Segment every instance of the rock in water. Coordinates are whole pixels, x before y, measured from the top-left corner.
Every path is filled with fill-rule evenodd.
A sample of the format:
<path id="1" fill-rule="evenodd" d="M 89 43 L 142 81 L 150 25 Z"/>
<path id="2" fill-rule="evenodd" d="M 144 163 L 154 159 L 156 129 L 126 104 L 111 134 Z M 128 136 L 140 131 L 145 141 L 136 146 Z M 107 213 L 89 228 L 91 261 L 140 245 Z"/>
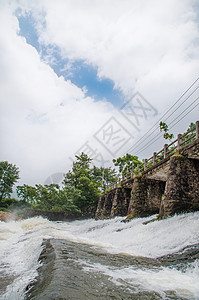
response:
<path id="1" fill-rule="evenodd" d="M 0 211 L 0 221 L 7 221 L 14 220 L 18 220 L 21 219 L 14 214 L 7 212 Z"/>

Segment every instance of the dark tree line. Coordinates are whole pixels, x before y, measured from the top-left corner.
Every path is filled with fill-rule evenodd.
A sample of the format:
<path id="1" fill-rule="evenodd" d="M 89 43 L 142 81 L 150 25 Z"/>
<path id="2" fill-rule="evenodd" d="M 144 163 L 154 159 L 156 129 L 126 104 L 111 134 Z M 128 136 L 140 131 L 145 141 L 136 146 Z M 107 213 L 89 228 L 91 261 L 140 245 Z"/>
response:
<path id="1" fill-rule="evenodd" d="M 93 216 L 95 212 L 99 195 L 105 192 L 107 184 L 108 185 L 115 182 L 118 178 L 118 176 L 125 175 L 132 172 L 132 168 L 136 174 L 137 165 L 141 163 L 137 157 L 127 153 L 126 155 L 113 160 L 114 165 L 118 168 L 118 173 L 113 167 L 106 168 L 91 166 L 92 159 L 91 159 L 85 154 L 83 153 L 79 156 L 76 155 L 76 161 L 74 161 L 71 169 L 65 175 L 64 180 L 61 186 L 57 184 L 44 185 L 38 184 L 34 186 L 24 185 L 16 187 L 18 197 L 19 197 L 21 201 L 11 198 L 13 187 L 19 178 L 19 170 L 15 165 L 5 161 L 0 161 L 0 210 L 5 210 L 9 208 L 18 206 L 19 207 L 27 206 L 36 209 L 47 211 L 63 212 L 69 215 L 84 215 Z M 164 139 L 173 138 L 173 134 L 168 134 L 168 127 L 166 123 L 160 121 L 160 130 L 164 132 Z M 192 129 L 195 125 L 191 123 L 188 130 Z M 194 134 L 193 133 L 189 133 L 190 137 Z M 191 142 L 192 138 L 188 141 Z"/>
<path id="2" fill-rule="evenodd" d="M 91 159 L 86 154 L 82 153 L 80 156 L 76 156 L 76 160 L 73 164 L 72 169 L 67 173 L 61 186 L 57 184 L 44 185 L 38 184 L 34 186 L 24 185 L 16 187 L 18 197 L 20 198 L 20 201 L 10 198 L 13 186 L 19 178 L 19 171 L 17 167 L 11 163 L 5 162 L 0 163 L 0 209 L 4 210 L 10 206 L 22 204 L 31 208 L 46 211 L 62 212 L 71 215 L 87 215 L 92 216 L 95 212 L 98 199 L 98 196 L 104 191 L 107 184 L 114 182 L 117 178 L 116 170 L 111 168 L 103 168 L 91 167 Z"/>

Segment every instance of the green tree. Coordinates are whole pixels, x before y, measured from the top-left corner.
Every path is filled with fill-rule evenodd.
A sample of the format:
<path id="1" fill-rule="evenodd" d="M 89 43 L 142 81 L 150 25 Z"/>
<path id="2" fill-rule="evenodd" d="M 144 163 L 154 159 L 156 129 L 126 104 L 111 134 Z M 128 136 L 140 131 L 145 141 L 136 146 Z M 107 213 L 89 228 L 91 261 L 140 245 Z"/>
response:
<path id="1" fill-rule="evenodd" d="M 141 164 L 141 161 L 139 161 L 138 157 L 127 153 L 125 156 L 117 158 L 118 159 L 113 159 L 113 161 L 114 165 L 119 167 L 119 171 L 122 175 L 126 175 L 127 173 L 131 173 L 133 168 L 135 168 L 139 165 L 137 164 Z"/>
<path id="2" fill-rule="evenodd" d="M 52 211 L 60 212 L 64 212 L 71 216 L 74 215 L 80 214 L 81 212 L 79 208 L 75 205 L 74 200 L 78 198 L 79 197 L 79 193 L 78 192 L 75 188 L 71 187 L 66 187 L 64 188 L 59 190 L 58 195 L 57 193 L 56 204 L 52 207 Z"/>
<path id="3" fill-rule="evenodd" d="M 195 132 L 193 131 L 187 134 L 182 137 L 182 142 L 184 142 L 183 144 L 184 146 L 192 142 L 193 140 L 194 142 Z M 186 132 L 188 132 L 188 131 L 196 129 L 196 127 L 194 123 L 192 123 L 194 122 L 190 123 L 189 127 L 188 127 Z M 188 140 L 190 141 L 185 141 L 189 138 L 192 138 L 190 139 Z"/>
<path id="4" fill-rule="evenodd" d="M 164 136 L 163 134 L 164 139 L 168 139 L 171 140 L 174 136 L 174 134 L 169 134 L 168 132 L 169 128 L 168 130 L 168 125 L 164 122 L 161 121 L 159 125 L 160 126 L 160 130 L 161 132 L 164 131 Z"/>
<path id="5" fill-rule="evenodd" d="M 99 168 L 95 166 L 91 169 L 91 173 L 94 181 L 99 182 L 101 188 L 105 191 L 107 185 L 112 184 L 110 183 L 115 183 L 117 179 L 117 174 L 116 170 L 111 168 L 112 167 L 106 168 L 101 167 Z"/>
<path id="6" fill-rule="evenodd" d="M 38 200 L 36 205 L 34 206 L 39 209 L 48 211 L 52 210 L 53 206 L 56 205 L 59 191 L 59 185 L 57 184 L 53 184 L 42 186 L 44 185 L 38 184 L 40 185 L 36 185 L 36 187 L 38 195 Z"/>
<path id="7" fill-rule="evenodd" d="M 35 187 L 24 184 L 23 186 L 17 186 L 16 188 L 18 197 L 19 197 L 24 201 L 29 204 L 33 205 L 37 203 L 39 199 L 39 194 L 38 196 L 37 188 Z"/>
<path id="8" fill-rule="evenodd" d="M 16 183 L 19 178 L 19 169 L 15 166 L 17 165 L 12 164 L 7 161 L 1 161 L 0 164 L 0 201 L 1 203 L 3 199 L 10 197 L 11 193 L 12 193 L 14 184 Z"/>
<path id="9" fill-rule="evenodd" d="M 97 200 L 99 193 L 100 182 L 95 180 L 92 173 L 90 166 L 92 160 L 86 154 L 82 153 L 80 156 L 76 155 L 76 160 L 73 164 L 72 170 L 65 175 L 64 184 L 66 189 L 70 190 L 71 188 L 75 190 L 76 194 L 73 198 L 73 202 L 81 211 L 83 215 L 86 215 L 94 213 L 97 204 Z"/>
<path id="10" fill-rule="evenodd" d="M 82 177 L 90 177 L 90 164 L 92 160 L 86 154 L 82 153 L 79 157 L 78 155 L 75 156 L 77 160 L 74 162 L 73 163 L 72 171 L 69 171 L 65 176 L 64 183 L 65 185 L 77 187 L 77 186 L 79 183 L 79 179 Z"/>
<path id="11" fill-rule="evenodd" d="M 73 202 L 73 199 L 76 196 L 77 192 L 72 189 L 73 188 L 67 189 L 61 189 L 59 185 L 57 184 L 44 185 L 44 186 L 40 184 L 33 187 L 25 184 L 22 186 L 17 186 L 17 195 L 26 203 L 30 204 L 33 209 L 37 209 L 45 211 L 51 211 L 62 212 L 66 213 L 70 215 L 76 214 L 80 212 L 76 206 Z"/>
<path id="12" fill-rule="evenodd" d="M 34 208 L 38 208 L 38 209 L 50 211 L 56 203 L 57 201 L 59 190 L 60 189 L 58 184 L 54 184 L 46 185 L 44 186 L 40 184 L 35 186 L 35 187 L 24 184 L 23 186 L 17 186 L 17 194 L 21 199 L 27 203 L 32 204 L 30 205 Z"/>

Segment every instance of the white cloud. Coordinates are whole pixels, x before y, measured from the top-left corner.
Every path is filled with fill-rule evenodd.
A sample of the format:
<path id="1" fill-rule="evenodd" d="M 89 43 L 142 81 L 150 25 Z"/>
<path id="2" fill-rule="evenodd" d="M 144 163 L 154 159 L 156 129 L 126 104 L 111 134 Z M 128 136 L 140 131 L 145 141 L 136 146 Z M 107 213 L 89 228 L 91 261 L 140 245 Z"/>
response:
<path id="1" fill-rule="evenodd" d="M 11 15 L 9 10 L 1 10 L 1 22 L 7 30 L 1 30 L 0 36 L 2 48 L 1 53 L 0 65 L 1 71 L 0 81 L 1 99 L 1 120 L 2 124 L 1 131 L 1 158 L 16 163 L 21 169 L 23 179 L 32 183 L 45 180 L 45 176 L 49 176 L 50 172 L 65 171 L 68 166 L 68 156 L 71 155 L 98 129 L 99 125 L 109 117 L 113 109 L 112 105 L 105 102 L 101 102 L 95 103 L 93 99 L 85 96 L 84 91 L 80 89 L 69 81 L 65 81 L 63 77 L 58 77 L 50 67 L 41 61 L 37 51 L 31 46 L 26 43 L 25 39 L 17 35 L 18 28 L 18 24 L 15 17 Z"/>
<path id="2" fill-rule="evenodd" d="M 198 44 L 198 29 L 193 8 L 194 1 L 145 1 L 118 0 L 102 1 L 85 0 L 61 1 L 42 0 L 38 1 L 27 1 L 11 2 L 12 6 L 3 1 L 0 6 L 0 61 L 1 125 L 1 159 L 10 161 L 20 166 L 22 181 L 33 184 L 39 182 L 43 182 L 52 172 L 66 171 L 69 166 L 68 158 L 82 145 L 113 115 L 122 120 L 115 108 L 105 101 L 96 102 L 91 98 L 85 96 L 86 89 L 80 89 L 71 82 L 57 76 L 46 62 L 42 62 L 40 56 L 34 48 L 26 43 L 25 39 L 18 35 L 19 27 L 17 19 L 14 15 L 15 8 L 21 7 L 25 11 L 31 11 L 38 22 L 37 26 L 39 31 L 41 42 L 59 47 L 63 56 L 73 61 L 81 59 L 92 65 L 97 67 L 99 78 L 105 77 L 109 78 L 127 95 L 132 95 L 132 92 L 138 90 L 161 112 L 170 106 L 173 102 L 195 78 L 199 69 Z M 126 127 L 130 128 L 129 122 L 124 121 Z M 150 120 L 145 126 L 152 124 L 154 120 Z M 194 116 L 198 116 L 198 109 Z M 68 66 L 70 72 L 70 62 Z"/>
<path id="3" fill-rule="evenodd" d="M 96 66 L 100 77 L 107 77 L 113 80 L 116 86 L 120 88 L 126 93 L 132 92 L 139 80 L 139 87 L 145 90 L 145 86 L 141 83 L 147 78 L 152 79 L 151 86 L 158 85 L 152 80 L 157 78 L 160 84 L 170 77 L 170 83 L 174 86 L 179 83 L 190 81 L 196 76 L 198 68 L 199 58 L 197 49 L 198 45 L 198 25 L 196 22 L 196 15 L 193 8 L 194 1 L 180 1 L 176 0 L 172 1 L 133 1 L 127 0 L 123 1 L 119 0 L 109 1 L 56 1 L 43 0 L 43 4 L 46 14 L 45 18 L 46 26 L 41 33 L 41 39 L 47 43 L 53 42 L 61 48 L 63 56 L 69 57 L 75 59 L 82 59 Z"/>

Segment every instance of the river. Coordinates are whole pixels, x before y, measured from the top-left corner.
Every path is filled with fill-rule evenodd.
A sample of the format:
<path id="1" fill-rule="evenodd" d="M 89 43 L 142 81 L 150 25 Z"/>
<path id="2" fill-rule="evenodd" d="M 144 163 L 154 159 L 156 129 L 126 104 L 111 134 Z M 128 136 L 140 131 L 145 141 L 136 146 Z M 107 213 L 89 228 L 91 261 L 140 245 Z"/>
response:
<path id="1" fill-rule="evenodd" d="M 41 217 L 37 217 L 18 221 L 0 222 L 0 300 L 37 299 L 37 300 L 62 299 L 92 300 L 99 299 L 121 299 L 199 299 L 199 212 L 194 212 L 171 217 L 164 220 L 152 222 L 146 225 L 142 224 L 154 217 L 136 218 L 127 223 L 120 222 L 124 218 L 118 217 L 111 219 L 97 221 L 93 219 L 67 222 L 53 222 Z"/>

